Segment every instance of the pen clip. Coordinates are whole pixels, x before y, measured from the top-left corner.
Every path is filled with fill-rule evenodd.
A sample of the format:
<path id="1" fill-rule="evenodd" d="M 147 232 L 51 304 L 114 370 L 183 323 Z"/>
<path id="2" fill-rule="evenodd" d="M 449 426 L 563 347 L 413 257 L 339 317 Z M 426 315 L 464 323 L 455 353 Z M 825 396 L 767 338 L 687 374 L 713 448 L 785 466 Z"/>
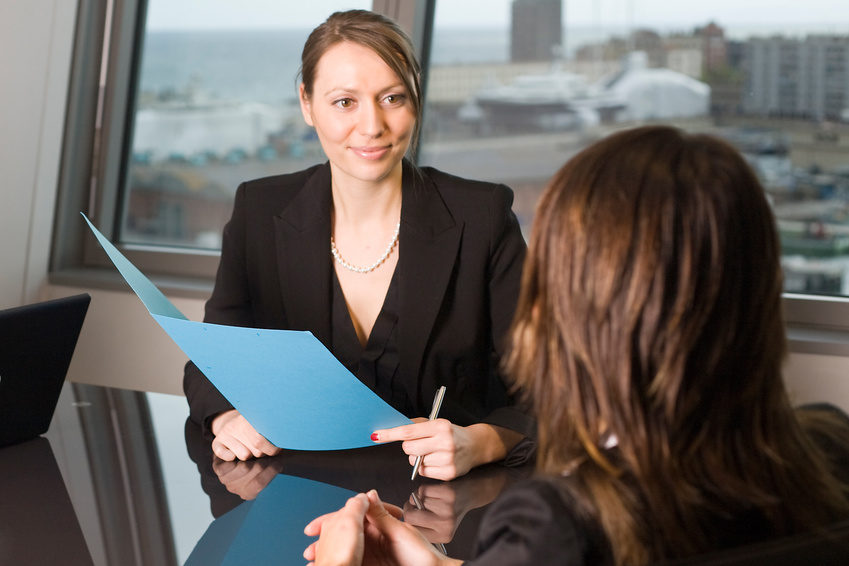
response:
<path id="1" fill-rule="evenodd" d="M 433 403 L 431 412 L 429 416 L 429 420 L 435 420 L 440 410 L 446 388 L 445 386 L 440 386 L 435 395 Z"/>

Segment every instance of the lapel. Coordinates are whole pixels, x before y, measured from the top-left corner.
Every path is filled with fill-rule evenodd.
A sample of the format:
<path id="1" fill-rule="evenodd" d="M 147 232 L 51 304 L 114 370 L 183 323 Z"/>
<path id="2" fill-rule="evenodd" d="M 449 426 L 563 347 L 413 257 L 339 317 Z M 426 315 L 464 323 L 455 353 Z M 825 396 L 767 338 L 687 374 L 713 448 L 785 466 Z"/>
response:
<path id="1" fill-rule="evenodd" d="M 424 353 L 456 262 L 464 224 L 456 222 L 442 199 L 437 187 L 430 178 L 417 171 L 405 161 L 404 165 L 400 241 L 401 253 L 398 266 L 400 279 L 399 353 L 402 374 L 416 380 L 420 376 Z"/>
<path id="2" fill-rule="evenodd" d="M 418 379 L 426 346 L 449 283 L 459 251 L 463 225 L 456 223 L 431 179 L 417 172 L 405 159 L 403 177 L 399 270 L 399 353 L 402 373 Z M 329 347 L 331 341 L 332 257 L 329 251 L 330 223 L 332 204 L 330 168 L 326 164 L 309 177 L 304 187 L 285 209 L 274 218 L 276 251 L 279 268 L 279 281 L 288 327 L 294 329 L 309 329 L 323 343 Z"/>
<path id="3" fill-rule="evenodd" d="M 329 347 L 331 340 L 331 312 L 332 290 L 330 242 L 330 226 L 332 202 L 330 170 L 329 165 L 325 164 L 309 177 L 303 188 L 284 210 L 274 218 L 276 255 L 279 268 L 279 281 L 288 328 L 302 330 L 309 330 L 324 344 Z"/>

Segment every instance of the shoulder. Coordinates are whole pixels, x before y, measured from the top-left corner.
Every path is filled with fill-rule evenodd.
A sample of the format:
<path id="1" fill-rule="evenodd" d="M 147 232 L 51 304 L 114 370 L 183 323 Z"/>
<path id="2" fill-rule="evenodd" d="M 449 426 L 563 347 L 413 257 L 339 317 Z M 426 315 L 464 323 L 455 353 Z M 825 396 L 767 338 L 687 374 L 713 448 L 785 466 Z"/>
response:
<path id="1" fill-rule="evenodd" d="M 291 173 L 263 177 L 244 182 L 237 188 L 237 197 L 260 200 L 274 199 L 278 200 L 291 200 L 304 188 L 311 179 L 321 174 L 323 170 L 327 168 L 326 164 L 318 164 L 307 169 Z"/>
<path id="2" fill-rule="evenodd" d="M 825 402 L 800 406 L 797 410 L 797 415 L 808 436 L 832 464 L 842 482 L 849 483 L 849 416 L 841 409 Z"/>
<path id="3" fill-rule="evenodd" d="M 425 198 L 441 202 L 455 222 L 465 224 L 467 231 L 483 236 L 494 246 L 506 238 L 518 240 L 522 238 L 518 220 L 512 209 L 513 201 L 513 190 L 504 184 L 468 179 L 449 174 L 431 167 L 421 167 L 413 175 L 420 174 L 425 188 L 425 194 L 436 195 Z"/>
<path id="4" fill-rule="evenodd" d="M 556 479 L 539 476 L 535 476 L 517 483 L 501 495 L 492 506 L 491 511 L 492 518 L 497 518 L 499 513 L 511 509 L 521 509 L 521 521 L 536 523 L 540 526 L 562 522 L 569 522 L 575 519 L 572 505 L 568 504 L 565 492 Z"/>
<path id="5" fill-rule="evenodd" d="M 472 205 L 484 203 L 494 203 L 511 208 L 513 200 L 513 191 L 506 185 L 498 183 L 469 179 L 449 174 L 432 167 L 422 167 L 418 169 L 424 177 L 432 182 L 448 204 L 462 205 L 467 204 Z"/>
<path id="6" fill-rule="evenodd" d="M 535 477 L 518 483 L 503 493 L 488 509 L 480 527 L 476 551 L 477 557 L 471 564 L 590 564 L 605 563 L 606 549 L 597 529 L 580 516 L 564 489 L 560 478 Z"/>

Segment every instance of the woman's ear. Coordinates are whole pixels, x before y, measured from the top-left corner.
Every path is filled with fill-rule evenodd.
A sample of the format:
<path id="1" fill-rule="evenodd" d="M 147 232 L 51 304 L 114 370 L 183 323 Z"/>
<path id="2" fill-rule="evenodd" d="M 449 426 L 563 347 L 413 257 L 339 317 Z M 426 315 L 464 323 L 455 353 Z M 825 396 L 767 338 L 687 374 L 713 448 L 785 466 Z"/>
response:
<path id="1" fill-rule="evenodd" d="M 314 126 L 311 113 L 311 103 L 305 91 L 305 86 L 302 82 L 299 87 L 299 97 L 300 105 L 303 117 L 308 126 Z"/>

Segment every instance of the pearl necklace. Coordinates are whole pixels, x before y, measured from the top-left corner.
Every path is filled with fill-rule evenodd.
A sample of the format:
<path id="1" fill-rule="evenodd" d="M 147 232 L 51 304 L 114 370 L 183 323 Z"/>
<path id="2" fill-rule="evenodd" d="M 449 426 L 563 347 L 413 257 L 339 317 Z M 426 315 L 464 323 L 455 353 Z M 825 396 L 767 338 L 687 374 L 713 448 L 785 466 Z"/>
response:
<path id="1" fill-rule="evenodd" d="M 357 267 L 348 263 L 347 261 L 343 259 L 337 248 L 332 235 L 331 238 L 331 253 L 337 262 L 345 268 L 351 271 L 364 274 L 369 273 L 374 270 L 387 260 L 395 246 L 397 245 L 399 239 L 400 225 L 400 221 L 396 227 L 394 235 L 382 257 L 370 266 L 366 268 Z"/>

